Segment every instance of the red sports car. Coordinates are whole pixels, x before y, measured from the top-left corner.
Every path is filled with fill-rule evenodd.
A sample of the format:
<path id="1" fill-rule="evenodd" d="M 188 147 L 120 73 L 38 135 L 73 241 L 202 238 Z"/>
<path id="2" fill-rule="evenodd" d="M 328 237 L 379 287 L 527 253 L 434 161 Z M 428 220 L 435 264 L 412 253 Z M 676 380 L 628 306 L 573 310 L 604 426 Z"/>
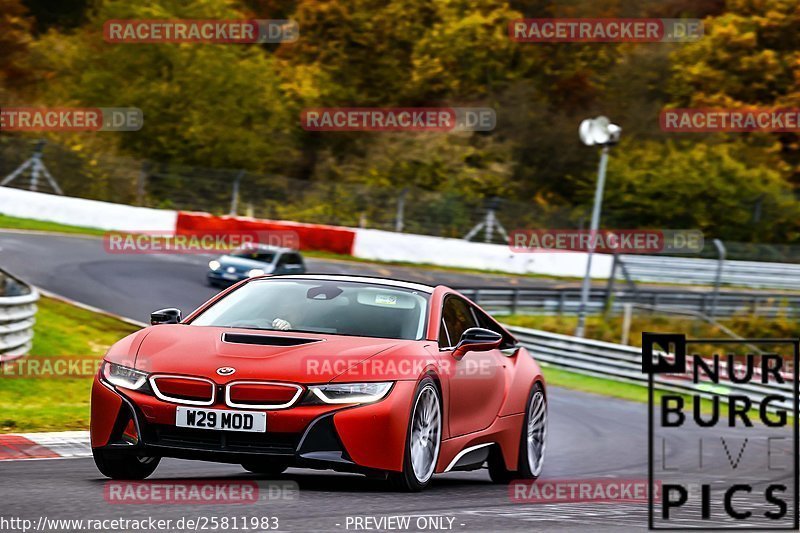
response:
<path id="1" fill-rule="evenodd" d="M 388 478 L 403 490 L 420 490 L 429 484 L 434 473 L 477 469 L 487 464 L 492 479 L 498 482 L 539 476 L 545 451 L 547 406 L 544 380 L 537 362 L 503 327 L 472 302 L 450 288 L 367 277 L 313 275 L 250 278 L 222 292 L 182 320 L 179 309 L 165 309 L 151 314 L 152 325 L 112 345 L 93 384 L 91 438 L 96 465 L 103 474 L 114 479 L 144 479 L 154 472 L 163 456 L 241 464 L 249 472 L 275 476 L 291 466 L 351 471 Z"/>

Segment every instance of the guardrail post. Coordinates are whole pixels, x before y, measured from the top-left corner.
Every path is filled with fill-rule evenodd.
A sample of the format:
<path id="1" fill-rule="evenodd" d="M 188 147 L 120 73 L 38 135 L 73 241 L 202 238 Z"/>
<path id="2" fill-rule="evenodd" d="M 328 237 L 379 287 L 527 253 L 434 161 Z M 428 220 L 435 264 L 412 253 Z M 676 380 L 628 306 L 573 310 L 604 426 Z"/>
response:
<path id="1" fill-rule="evenodd" d="M 637 286 L 635 282 L 628 271 L 628 270 L 623 259 L 619 258 L 619 267 L 628 285 L 633 292 L 636 300 L 638 301 L 639 297 L 639 291 Z"/>
<path id="2" fill-rule="evenodd" d="M 512 291 L 511 314 L 516 314 L 518 305 L 519 297 L 519 289 L 515 287 Z"/>
<path id="3" fill-rule="evenodd" d="M 613 304 L 613 293 L 615 286 L 615 282 L 616 274 L 618 266 L 618 254 L 614 253 L 613 255 L 611 272 L 609 277 L 606 289 L 605 301 L 604 308 L 604 312 L 607 316 L 610 312 Z"/>
<path id="4" fill-rule="evenodd" d="M 713 242 L 717 250 L 719 256 L 715 278 L 713 292 L 711 307 L 709 314 L 710 318 L 714 319 L 718 300 L 722 276 L 723 267 L 726 255 L 726 250 L 724 245 L 720 239 L 714 239 Z"/>
<path id="5" fill-rule="evenodd" d="M 623 303 L 623 316 L 622 333 L 621 340 L 620 344 L 627 345 L 629 340 L 629 335 L 631 323 L 632 315 L 633 303 Z"/>
<path id="6" fill-rule="evenodd" d="M 559 316 L 563 315 L 565 306 L 566 295 L 566 291 L 561 291 L 559 297 L 558 314 Z"/>

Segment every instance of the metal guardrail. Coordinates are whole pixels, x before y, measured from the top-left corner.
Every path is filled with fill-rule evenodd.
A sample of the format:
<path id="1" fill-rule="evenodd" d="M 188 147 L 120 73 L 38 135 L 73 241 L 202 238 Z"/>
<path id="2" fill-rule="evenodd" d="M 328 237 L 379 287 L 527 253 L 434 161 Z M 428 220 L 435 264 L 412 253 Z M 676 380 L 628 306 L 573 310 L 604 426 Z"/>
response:
<path id="1" fill-rule="evenodd" d="M 623 255 L 619 257 L 624 265 L 631 279 L 636 282 L 673 283 L 699 285 L 713 285 L 719 264 L 719 260 L 698 258 L 658 256 Z M 800 290 L 800 264 L 729 260 L 724 260 L 720 282 L 724 285 L 763 289 L 781 289 Z M 618 279 L 622 279 L 623 274 L 619 270 L 616 274 Z"/>
<path id="2" fill-rule="evenodd" d="M 580 288 L 488 288 L 463 288 L 458 290 L 492 314 L 497 315 L 515 314 L 564 315 L 577 314 L 580 304 Z M 597 314 L 603 312 L 608 304 L 610 313 L 622 313 L 627 302 L 648 306 L 655 310 L 685 310 L 704 314 L 708 314 L 714 304 L 714 294 L 710 291 L 705 292 L 676 289 L 638 289 L 634 291 L 620 289 L 612 291 L 610 300 L 607 288 L 594 288 L 590 290 L 587 312 Z M 719 292 L 716 298 L 715 316 L 733 316 L 739 314 L 768 317 L 784 316 L 788 318 L 800 317 L 800 294 L 775 293 L 733 292 Z"/>
<path id="3" fill-rule="evenodd" d="M 642 372 L 642 352 L 640 348 L 546 332 L 539 330 L 510 326 L 506 326 L 539 362 L 558 367 L 574 372 L 647 386 L 648 382 L 648 375 Z M 758 403 L 768 394 L 782 394 L 786 399 L 784 403 L 772 402 L 772 406 L 793 409 L 793 387 L 791 378 L 784 383 L 763 385 L 755 383 L 735 384 L 726 382 L 723 386 L 728 389 L 727 394 L 743 394 Z M 706 397 L 711 397 L 707 384 L 696 384 L 688 379 L 678 379 L 657 373 L 654 378 L 654 385 L 659 389 L 693 393 Z"/>
<path id="4" fill-rule="evenodd" d="M 0 270 L 0 363 L 18 358 L 27 354 L 32 346 L 33 334 L 33 328 L 39 295 L 38 291 L 19 280 L 5 273 Z"/>

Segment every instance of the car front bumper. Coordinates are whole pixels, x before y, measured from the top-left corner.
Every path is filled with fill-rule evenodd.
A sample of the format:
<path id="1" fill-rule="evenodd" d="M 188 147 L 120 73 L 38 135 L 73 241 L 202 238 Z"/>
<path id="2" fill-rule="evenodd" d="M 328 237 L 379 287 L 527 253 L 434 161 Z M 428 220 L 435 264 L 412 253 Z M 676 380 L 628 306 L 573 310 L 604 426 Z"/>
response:
<path id="1" fill-rule="evenodd" d="M 401 471 L 410 409 L 416 383 L 409 381 L 397 382 L 387 397 L 376 403 L 359 405 L 302 405 L 280 410 L 267 410 L 267 433 L 255 433 L 184 428 L 175 426 L 177 404 L 163 401 L 151 395 L 117 388 L 96 377 L 93 385 L 91 431 L 92 447 L 134 455 L 169 457 L 231 463 L 241 463 L 249 460 L 267 458 L 279 460 L 295 466 L 360 472 Z M 135 430 L 135 438 L 124 437 L 132 426 Z M 223 405 L 211 405 L 212 409 L 231 409 Z"/>
<path id="2" fill-rule="evenodd" d="M 209 270 L 207 273 L 207 277 L 210 281 L 221 284 L 233 284 L 246 279 L 249 279 L 248 275 L 244 273 L 225 273 L 218 271 Z"/>

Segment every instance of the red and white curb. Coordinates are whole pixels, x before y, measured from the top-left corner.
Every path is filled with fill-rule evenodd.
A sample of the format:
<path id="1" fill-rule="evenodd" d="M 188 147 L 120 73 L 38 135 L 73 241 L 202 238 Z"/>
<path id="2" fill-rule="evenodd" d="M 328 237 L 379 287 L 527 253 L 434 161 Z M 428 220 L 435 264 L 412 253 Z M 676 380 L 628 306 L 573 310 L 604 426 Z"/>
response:
<path id="1" fill-rule="evenodd" d="M 65 432 L 6 434 L 0 434 L 0 461 L 9 461 L 39 459 L 74 458 L 91 457 L 90 439 L 88 431 L 67 431 Z"/>

